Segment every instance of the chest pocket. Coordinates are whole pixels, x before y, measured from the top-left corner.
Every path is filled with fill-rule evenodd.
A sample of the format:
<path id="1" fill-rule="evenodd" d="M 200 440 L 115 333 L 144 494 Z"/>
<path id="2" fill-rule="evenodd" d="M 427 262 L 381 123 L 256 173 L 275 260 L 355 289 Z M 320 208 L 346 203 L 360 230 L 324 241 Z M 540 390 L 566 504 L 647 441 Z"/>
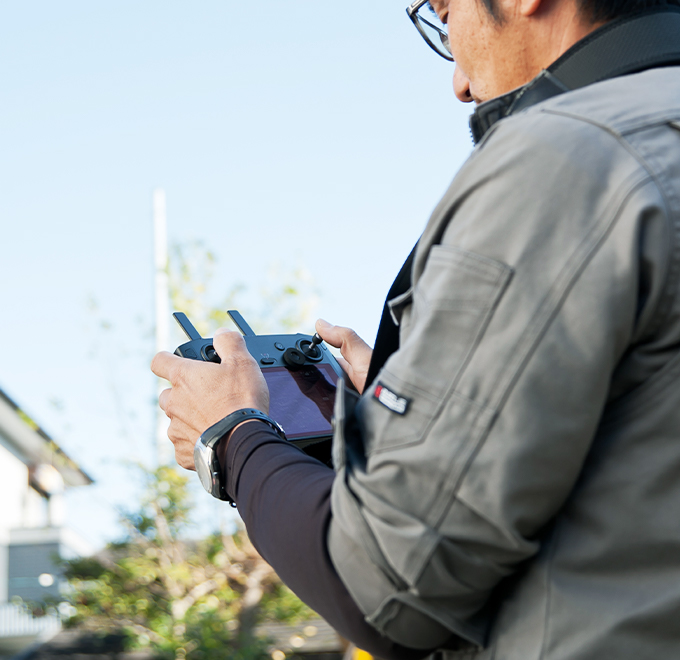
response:
<path id="1" fill-rule="evenodd" d="M 436 245 L 431 250 L 424 270 L 415 287 L 389 302 L 394 321 L 400 323 L 400 350 L 390 357 L 368 396 L 363 397 L 359 407 L 364 426 L 367 454 L 421 442 L 444 401 L 453 394 L 457 383 L 480 340 L 512 274 L 512 269 L 505 264 L 455 247 Z M 375 393 L 375 387 L 381 385 L 408 403 L 405 412 L 400 413 L 383 404 Z"/>

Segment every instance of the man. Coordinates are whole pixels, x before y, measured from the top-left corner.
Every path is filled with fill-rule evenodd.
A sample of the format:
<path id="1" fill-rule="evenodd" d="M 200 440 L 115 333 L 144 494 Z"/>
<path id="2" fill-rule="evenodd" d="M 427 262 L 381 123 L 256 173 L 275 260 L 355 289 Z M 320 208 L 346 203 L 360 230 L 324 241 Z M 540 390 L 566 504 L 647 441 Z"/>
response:
<path id="1" fill-rule="evenodd" d="M 373 352 L 349 330 L 318 322 L 316 331 L 344 354 L 346 371 L 362 395 L 358 402 L 348 393 L 338 393 L 333 472 L 282 441 L 267 423 L 250 419 L 223 437 L 217 447 L 227 492 L 234 498 L 257 547 L 290 586 L 357 645 L 386 658 L 420 658 L 434 652 L 445 658 L 578 660 L 680 657 L 680 529 L 676 514 L 680 501 L 680 97 L 680 7 L 621 0 L 431 0 L 449 35 L 430 32 L 428 15 L 413 18 L 433 48 L 455 60 L 454 88 L 458 99 L 479 104 L 470 122 L 478 146 L 442 199 L 390 293 Z M 160 396 L 179 464 L 192 469 L 195 439 L 210 426 L 241 408 L 268 411 L 268 395 L 262 375 L 236 332 L 219 331 L 214 340 L 222 365 L 192 362 L 162 352 L 151 368 L 174 385 Z M 401 405 L 389 405 L 377 393 L 386 389 Z M 426 8 L 417 1 L 409 13 Z"/>

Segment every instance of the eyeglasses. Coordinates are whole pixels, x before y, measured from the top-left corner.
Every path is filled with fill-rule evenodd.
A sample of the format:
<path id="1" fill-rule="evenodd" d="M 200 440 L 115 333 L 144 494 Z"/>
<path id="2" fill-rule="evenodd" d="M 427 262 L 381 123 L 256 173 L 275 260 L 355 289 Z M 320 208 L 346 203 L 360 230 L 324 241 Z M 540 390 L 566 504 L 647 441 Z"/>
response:
<path id="1" fill-rule="evenodd" d="M 444 25 L 439 20 L 436 14 L 429 4 L 429 0 L 415 0 L 406 10 L 409 17 L 413 22 L 418 31 L 429 46 L 442 57 L 450 61 L 454 61 L 450 48 L 448 35 Z M 430 9 L 426 19 L 422 14 L 423 8 Z"/>

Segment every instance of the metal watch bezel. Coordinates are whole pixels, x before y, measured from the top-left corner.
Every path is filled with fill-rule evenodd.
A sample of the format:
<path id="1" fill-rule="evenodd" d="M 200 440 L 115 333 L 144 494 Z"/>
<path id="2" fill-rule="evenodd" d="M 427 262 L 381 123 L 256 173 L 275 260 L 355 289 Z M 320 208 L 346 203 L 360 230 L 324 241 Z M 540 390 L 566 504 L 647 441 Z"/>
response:
<path id="1" fill-rule="evenodd" d="M 194 449 L 194 461 L 199 478 L 205 490 L 217 499 L 230 502 L 234 506 L 236 506 L 227 494 L 223 481 L 223 474 L 214 448 L 216 444 L 236 426 L 244 421 L 253 420 L 263 421 L 274 429 L 283 440 L 287 439 L 282 427 L 260 410 L 254 409 L 240 409 L 228 415 L 206 430 L 196 441 Z"/>
<path id="2" fill-rule="evenodd" d="M 204 438 L 203 434 L 197 441 L 194 448 L 194 462 L 199 479 L 204 489 L 215 498 L 226 501 L 227 497 L 222 486 L 222 476 L 214 445 L 221 436 L 214 438 Z"/>

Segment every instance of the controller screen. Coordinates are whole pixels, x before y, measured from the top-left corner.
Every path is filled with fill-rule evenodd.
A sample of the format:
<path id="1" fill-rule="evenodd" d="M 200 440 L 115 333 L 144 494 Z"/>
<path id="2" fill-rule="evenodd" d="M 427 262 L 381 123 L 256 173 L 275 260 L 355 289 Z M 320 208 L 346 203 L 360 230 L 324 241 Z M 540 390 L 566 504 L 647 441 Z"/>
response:
<path id="1" fill-rule="evenodd" d="M 319 364 L 295 370 L 279 367 L 266 368 L 262 370 L 270 392 L 270 416 L 281 425 L 290 440 L 332 435 L 331 421 L 335 397 L 337 376 L 330 365 Z"/>

